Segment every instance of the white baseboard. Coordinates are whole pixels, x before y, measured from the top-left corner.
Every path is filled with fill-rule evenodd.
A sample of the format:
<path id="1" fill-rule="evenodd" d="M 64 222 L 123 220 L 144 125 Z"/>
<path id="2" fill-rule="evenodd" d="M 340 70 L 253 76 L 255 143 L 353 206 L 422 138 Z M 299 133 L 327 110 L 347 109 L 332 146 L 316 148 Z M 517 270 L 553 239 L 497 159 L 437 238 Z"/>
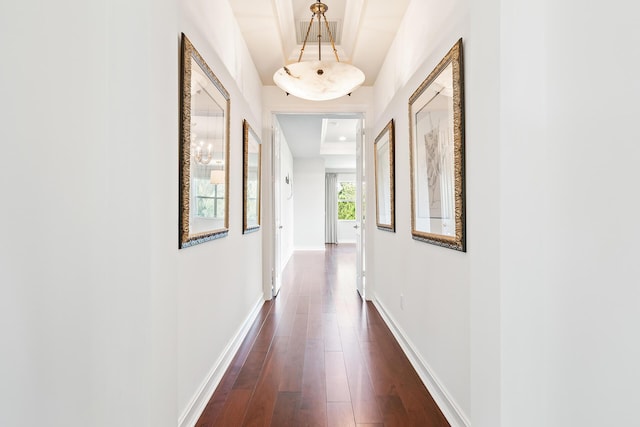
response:
<path id="1" fill-rule="evenodd" d="M 230 365 L 234 357 L 260 311 L 264 303 L 264 298 L 261 296 L 255 304 L 252 310 L 239 329 L 233 338 L 227 345 L 187 407 L 179 419 L 179 427 L 194 427 L 220 382 L 224 374 Z"/>
<path id="2" fill-rule="evenodd" d="M 373 302 L 385 322 L 388 326 L 416 371 L 449 423 L 453 427 L 470 427 L 471 425 L 468 418 L 454 400 L 430 367 L 407 337 L 404 332 L 396 323 L 378 299 L 374 297 Z"/>

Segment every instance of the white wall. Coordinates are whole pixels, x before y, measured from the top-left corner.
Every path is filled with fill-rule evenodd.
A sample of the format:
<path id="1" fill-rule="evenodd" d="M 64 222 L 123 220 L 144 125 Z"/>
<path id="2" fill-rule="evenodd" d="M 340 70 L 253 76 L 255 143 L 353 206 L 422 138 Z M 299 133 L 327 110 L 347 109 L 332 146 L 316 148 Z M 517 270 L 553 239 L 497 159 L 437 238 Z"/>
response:
<path id="1" fill-rule="evenodd" d="M 0 426 L 174 426 L 238 328 L 261 297 L 261 233 L 241 235 L 241 122 L 245 117 L 257 128 L 261 127 L 260 84 L 245 51 L 240 48 L 226 1 L 198 2 L 119 0 L 88 2 L 66 0 L 53 5 L 47 2 L 8 5 L 0 17 L 0 44 L 7 66 L 1 68 L 0 91 L 6 105 L 0 139 L 7 142 L 0 160 L 0 189 L 7 208 L 1 210 L 0 283 L 0 334 L 3 338 L 0 368 Z M 179 32 L 185 31 L 232 95 L 231 138 L 231 230 L 227 238 L 179 251 L 177 247 Z M 214 51 L 212 40 L 226 39 L 224 63 Z M 243 98 L 258 100 L 250 107 Z M 235 81 L 242 81 L 243 96 Z"/>
<path id="2" fill-rule="evenodd" d="M 4 145 L 0 163 L 0 192 L 4 201 L 0 216 L 0 334 L 3 343 L 0 358 L 0 426 L 175 426 L 178 411 L 175 396 L 176 387 L 177 169 L 177 1 L 163 0 L 151 3 L 137 0 L 88 2 L 68 0 L 54 3 L 43 1 L 7 4 L 0 16 L 0 49 L 3 53 L 0 87 L 4 106 L 0 138 Z"/>
<path id="3" fill-rule="evenodd" d="M 294 217 L 294 244 L 295 250 L 324 250 L 325 238 L 325 198 L 325 173 L 324 158 L 294 158 Z"/>
<path id="4" fill-rule="evenodd" d="M 636 285 L 640 269 L 635 259 L 640 226 L 633 220 L 640 212 L 634 184 L 640 180 L 640 172 L 635 164 L 640 153 L 638 128 L 633 124 L 640 87 L 635 77 L 640 69 L 640 59 L 632 54 L 640 41 L 640 34 L 631 16 L 618 13 L 630 5 L 620 0 L 604 8 L 589 8 L 574 0 L 562 4 L 519 0 L 475 1 L 451 3 L 450 10 L 463 19 L 443 29 L 434 23 L 421 26 L 403 24 L 401 33 L 410 33 L 407 47 L 391 54 L 375 86 L 378 129 L 392 117 L 397 120 L 397 234 L 374 232 L 376 295 L 422 359 L 428 364 L 474 427 L 635 425 L 640 342 L 634 339 L 640 319 L 640 289 Z M 409 240 L 408 173 L 401 165 L 408 163 L 406 104 L 411 91 L 459 35 L 464 37 L 466 112 L 467 254 L 454 253 Z M 413 1 L 407 15 L 424 18 L 428 5 Z M 594 88 L 604 76 L 610 76 L 616 87 Z M 413 37 L 430 48 L 421 52 L 409 39 Z M 400 309 L 396 293 L 405 293 L 405 310 Z M 615 211 L 612 227 L 603 227 L 603 218 L 610 218 Z M 421 262 L 426 268 L 401 268 Z M 446 11 L 430 9 L 436 16 Z"/>
<path id="5" fill-rule="evenodd" d="M 471 358 L 470 373 L 471 419 L 473 427 L 507 427 L 501 421 L 502 402 L 501 397 L 501 338 L 500 323 L 501 315 L 499 239 L 501 219 L 500 205 L 500 112 L 499 93 L 501 80 L 499 63 L 500 53 L 500 0 L 472 0 L 471 5 L 470 32 L 464 43 L 465 91 L 466 172 L 467 230 L 467 245 L 470 273 L 470 344 Z"/>
<path id="6" fill-rule="evenodd" d="M 179 3 L 183 12 L 183 22 L 184 26 L 179 29 L 184 32 L 188 28 L 191 37 L 205 39 L 210 50 L 219 58 L 230 78 L 234 80 L 239 92 L 244 94 L 245 98 L 252 101 L 248 104 L 252 117 L 261 118 L 261 96 L 262 84 L 251 58 L 248 49 L 239 29 L 228 0 L 221 0 L 203 1 L 197 0 Z M 259 129 L 256 124 L 254 129 Z"/>
<path id="7" fill-rule="evenodd" d="M 413 240 L 410 231 L 410 188 L 407 102 L 413 92 L 460 37 L 466 38 L 469 31 L 469 6 L 467 1 L 461 0 L 446 2 L 416 0 L 411 2 L 393 45 L 374 87 L 374 101 L 376 106 L 375 135 L 393 118 L 395 122 L 396 233 L 374 229 L 366 238 L 374 243 L 375 253 L 367 264 L 369 274 L 375 277 L 374 299 L 404 336 L 422 364 L 423 376 L 432 376 L 441 388 L 431 390 L 454 425 L 463 425 L 471 417 L 470 374 L 470 259 L 475 253 L 463 253 Z M 375 202 L 368 204 L 368 218 L 375 218 Z M 373 143 L 367 149 L 373 152 Z M 467 175 L 468 183 L 474 177 Z M 405 303 L 401 307 L 401 294 Z M 468 228 L 469 236 L 474 231 Z"/>
<path id="8" fill-rule="evenodd" d="M 207 379 L 222 372 L 215 370 L 226 348 L 256 304 L 262 299 L 262 231 L 242 235 L 242 121 L 246 118 L 254 129 L 262 128 L 260 106 L 261 86 L 255 68 L 249 58 L 248 51 L 239 33 L 231 8 L 226 0 L 181 2 L 180 26 L 229 92 L 231 97 L 230 172 L 230 197 L 229 201 L 230 231 L 227 237 L 178 251 L 178 403 L 181 419 L 188 421 L 193 414 L 197 415 L 200 393 Z"/>
<path id="9" fill-rule="evenodd" d="M 640 265 L 637 261 L 640 205 L 637 194 L 640 129 L 636 124 L 638 110 L 640 59 L 636 54 L 640 36 L 635 17 L 619 11 L 628 10 L 630 2 L 617 0 L 595 9 L 577 1 L 535 3 L 513 0 L 501 5 L 501 112 L 500 141 L 501 205 L 500 262 L 502 312 L 503 426 L 568 426 L 637 425 L 638 383 L 640 379 L 640 340 L 636 339 L 640 322 Z M 616 87 L 599 83 L 610 79 Z"/>

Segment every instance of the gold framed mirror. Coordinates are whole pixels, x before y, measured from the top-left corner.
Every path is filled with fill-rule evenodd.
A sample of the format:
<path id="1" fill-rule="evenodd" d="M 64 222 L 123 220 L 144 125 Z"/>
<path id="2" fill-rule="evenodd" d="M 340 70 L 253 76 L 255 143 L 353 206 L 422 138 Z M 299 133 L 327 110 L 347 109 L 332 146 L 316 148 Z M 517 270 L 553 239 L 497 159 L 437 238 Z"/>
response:
<path id="1" fill-rule="evenodd" d="M 245 119 L 243 122 L 243 138 L 244 144 L 243 165 L 243 233 L 247 233 L 257 231 L 260 227 L 261 201 L 261 142 L 257 135 Z"/>
<path id="2" fill-rule="evenodd" d="M 414 239 L 465 252 L 465 199 L 464 176 L 464 105 L 462 39 L 460 39 L 410 97 L 409 106 L 411 181 L 411 216 L 412 235 Z"/>
<path id="3" fill-rule="evenodd" d="M 374 145 L 375 184 L 376 204 L 376 222 L 378 229 L 395 232 L 395 164 L 394 155 L 395 141 L 394 122 L 392 118 L 375 140 Z"/>
<path id="4" fill-rule="evenodd" d="M 229 133 L 230 97 L 227 91 L 186 36 L 182 33 L 181 54 L 181 85 L 180 162 L 179 247 L 183 248 L 226 236 L 228 232 L 228 223 Z"/>

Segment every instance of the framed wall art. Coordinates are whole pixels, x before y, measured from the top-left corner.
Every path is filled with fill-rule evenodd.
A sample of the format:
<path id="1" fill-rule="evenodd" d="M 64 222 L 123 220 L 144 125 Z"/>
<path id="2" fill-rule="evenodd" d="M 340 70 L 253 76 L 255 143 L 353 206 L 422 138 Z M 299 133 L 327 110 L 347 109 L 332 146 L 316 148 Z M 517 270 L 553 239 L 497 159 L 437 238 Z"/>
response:
<path id="1" fill-rule="evenodd" d="M 376 205 L 376 224 L 379 229 L 389 231 L 395 231 L 395 158 L 394 154 L 395 142 L 394 122 L 392 118 L 375 140 L 374 147 L 375 183 Z"/>
<path id="2" fill-rule="evenodd" d="M 464 144 L 464 104 L 462 38 L 460 39 L 410 97 L 409 102 L 410 157 L 411 171 L 411 215 L 412 237 L 418 240 L 461 251 L 466 251 L 465 229 Z"/>
<path id="3" fill-rule="evenodd" d="M 228 235 L 229 213 L 228 206 L 230 95 L 186 36 L 182 33 L 181 54 L 181 83 L 180 158 L 179 177 L 180 181 L 179 200 L 179 247 L 184 248 Z"/>
<path id="4" fill-rule="evenodd" d="M 245 119 L 243 122 L 243 138 L 244 144 L 243 165 L 243 233 L 248 233 L 253 231 L 257 231 L 260 227 L 261 201 L 261 142 L 257 135 Z"/>

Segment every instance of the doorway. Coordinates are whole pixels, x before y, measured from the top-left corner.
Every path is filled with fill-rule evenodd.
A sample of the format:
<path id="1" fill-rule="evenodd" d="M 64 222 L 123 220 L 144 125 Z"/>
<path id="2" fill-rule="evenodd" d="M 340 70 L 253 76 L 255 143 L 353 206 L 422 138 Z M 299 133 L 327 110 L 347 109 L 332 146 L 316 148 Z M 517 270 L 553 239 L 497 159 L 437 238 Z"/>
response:
<path id="1" fill-rule="evenodd" d="M 365 193 L 364 142 L 364 113 L 272 113 L 272 170 L 273 176 L 272 203 L 273 248 L 272 283 L 272 296 L 277 296 L 282 282 L 281 275 L 294 250 L 324 250 L 325 243 L 356 244 L 356 260 L 354 286 L 364 299 L 365 294 L 364 197 Z M 336 229 L 341 233 L 335 241 L 327 240 L 326 232 L 328 216 L 325 204 L 327 194 L 326 179 L 328 175 L 334 175 L 342 188 L 354 189 L 353 193 L 342 191 L 340 200 L 336 200 Z"/>

